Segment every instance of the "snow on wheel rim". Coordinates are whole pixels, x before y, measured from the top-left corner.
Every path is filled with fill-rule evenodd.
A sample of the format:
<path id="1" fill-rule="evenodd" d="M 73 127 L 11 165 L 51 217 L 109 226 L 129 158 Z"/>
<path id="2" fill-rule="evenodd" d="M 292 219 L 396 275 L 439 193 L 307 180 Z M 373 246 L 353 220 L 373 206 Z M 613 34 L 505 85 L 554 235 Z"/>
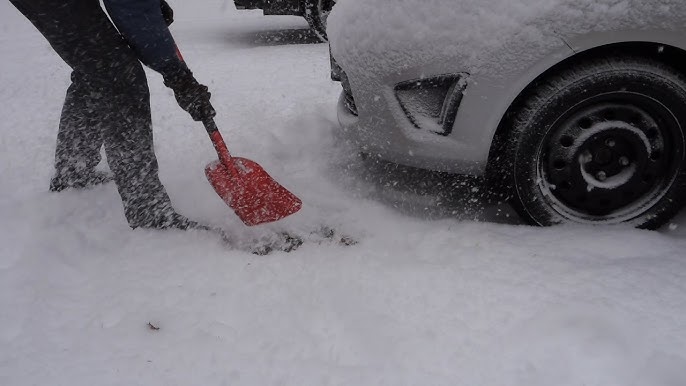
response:
<path id="1" fill-rule="evenodd" d="M 615 224 L 631 220 L 640 216 L 660 201 L 678 176 L 684 141 L 679 123 L 669 109 L 658 101 L 646 95 L 625 92 L 617 92 L 594 97 L 580 103 L 553 124 L 539 147 L 536 155 L 537 183 L 546 200 L 563 217 L 574 222 Z"/>

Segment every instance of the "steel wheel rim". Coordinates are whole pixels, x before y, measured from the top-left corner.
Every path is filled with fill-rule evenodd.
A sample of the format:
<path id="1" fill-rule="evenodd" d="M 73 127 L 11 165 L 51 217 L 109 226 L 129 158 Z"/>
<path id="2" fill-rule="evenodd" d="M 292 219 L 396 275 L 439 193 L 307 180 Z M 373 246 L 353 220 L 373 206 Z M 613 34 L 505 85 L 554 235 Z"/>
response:
<path id="1" fill-rule="evenodd" d="M 604 94 L 589 98 L 570 109 L 550 127 L 536 154 L 537 182 L 544 196 L 561 216 L 579 222 L 595 222 L 616 223 L 626 221 L 639 215 L 659 201 L 678 175 L 680 162 L 683 158 L 684 139 L 679 122 L 669 108 L 647 95 L 623 91 Z"/>

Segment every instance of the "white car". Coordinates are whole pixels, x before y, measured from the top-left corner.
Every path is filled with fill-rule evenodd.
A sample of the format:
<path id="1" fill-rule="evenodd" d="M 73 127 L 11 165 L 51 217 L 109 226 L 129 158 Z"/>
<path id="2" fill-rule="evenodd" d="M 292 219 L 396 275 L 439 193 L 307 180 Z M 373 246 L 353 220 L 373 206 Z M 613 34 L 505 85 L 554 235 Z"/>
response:
<path id="1" fill-rule="evenodd" d="M 511 201 L 522 217 L 536 225 L 571 223 L 613 224 L 624 223 L 651 230 L 664 224 L 686 203 L 686 0 L 382 0 L 339 0 L 329 19 L 328 31 L 334 64 L 333 76 L 344 84 L 338 111 L 342 132 L 365 152 L 396 163 L 432 170 L 483 176 L 493 190 Z"/>

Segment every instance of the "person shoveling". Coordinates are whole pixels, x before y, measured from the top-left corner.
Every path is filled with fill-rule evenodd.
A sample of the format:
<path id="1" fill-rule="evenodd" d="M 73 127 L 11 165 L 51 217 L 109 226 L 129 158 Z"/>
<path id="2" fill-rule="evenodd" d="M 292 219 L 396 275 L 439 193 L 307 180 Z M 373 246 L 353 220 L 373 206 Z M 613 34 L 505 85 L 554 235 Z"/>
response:
<path id="1" fill-rule="evenodd" d="M 206 174 L 214 189 L 248 226 L 275 221 L 297 212 L 301 207 L 301 201 L 271 178 L 256 162 L 230 155 L 214 121 L 216 113 L 211 103 L 208 88 L 198 82 L 181 55 L 168 28 L 173 20 L 173 12 L 164 0 L 104 0 L 106 14 L 98 0 L 9 0 L 38 29 L 56 52 L 72 69 L 72 83 L 67 92 L 58 131 L 55 158 L 55 173 L 50 184 L 50 191 L 87 188 L 110 181 L 113 177 L 94 169 L 101 160 L 100 149 L 104 145 L 107 159 L 124 206 L 125 216 L 131 228 L 178 229 L 212 229 L 177 213 L 158 176 L 158 164 L 154 153 L 149 92 L 147 81 L 141 62 L 162 75 L 166 86 L 172 89 L 179 106 L 189 113 L 193 120 L 203 122 L 220 159 L 207 166 Z"/>

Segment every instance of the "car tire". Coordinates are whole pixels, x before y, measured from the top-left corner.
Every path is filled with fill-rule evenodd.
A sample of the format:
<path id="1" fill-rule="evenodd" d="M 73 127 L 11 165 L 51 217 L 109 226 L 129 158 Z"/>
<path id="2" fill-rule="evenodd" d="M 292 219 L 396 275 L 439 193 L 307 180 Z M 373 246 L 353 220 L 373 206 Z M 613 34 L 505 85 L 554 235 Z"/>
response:
<path id="1" fill-rule="evenodd" d="M 686 203 L 686 77 L 679 71 L 661 62 L 645 58 L 617 56 L 609 59 L 578 62 L 539 80 L 523 100 L 510 125 L 510 130 L 501 146 L 499 169 L 503 170 L 512 205 L 524 219 L 535 225 L 547 226 L 564 223 L 579 223 L 603 225 L 630 224 L 638 228 L 655 229 L 669 221 Z"/>
<path id="2" fill-rule="evenodd" d="M 310 26 L 320 40 L 320 41 L 324 42 L 328 41 L 326 32 L 327 20 L 330 13 L 337 0 L 304 0 L 305 18 Z"/>

